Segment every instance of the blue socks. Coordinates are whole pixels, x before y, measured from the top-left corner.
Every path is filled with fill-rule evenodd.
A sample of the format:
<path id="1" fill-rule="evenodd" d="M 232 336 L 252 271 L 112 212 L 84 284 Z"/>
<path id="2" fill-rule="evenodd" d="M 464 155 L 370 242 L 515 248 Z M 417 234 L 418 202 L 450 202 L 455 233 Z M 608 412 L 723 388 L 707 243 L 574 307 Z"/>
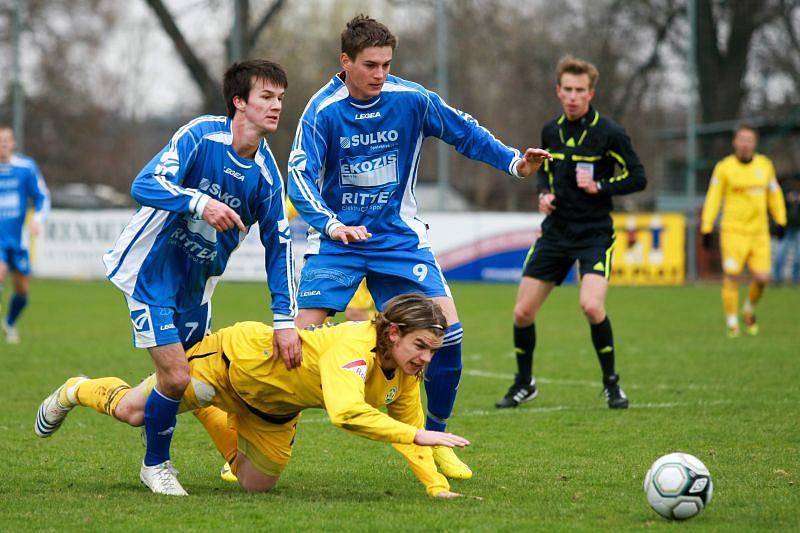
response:
<path id="1" fill-rule="evenodd" d="M 442 347 L 438 350 L 428 366 L 425 376 L 425 388 L 427 396 L 427 405 L 426 430 L 445 431 L 447 422 L 452 412 L 457 393 L 461 375 L 462 365 L 462 356 L 461 351 L 463 334 L 463 330 L 460 323 L 455 323 L 448 327 L 445 334 Z"/>
<path id="2" fill-rule="evenodd" d="M 14 294 L 11 299 L 8 314 L 6 318 L 6 322 L 9 326 L 13 326 L 24 308 L 27 305 L 28 299 L 27 295 Z"/>
<path id="3" fill-rule="evenodd" d="M 146 402 L 144 411 L 146 440 L 147 444 L 144 462 L 145 466 L 152 466 L 160 464 L 170 459 L 170 446 L 172 437 L 177 420 L 176 416 L 180 405 L 180 401 L 168 397 L 161 393 L 154 387 Z"/>

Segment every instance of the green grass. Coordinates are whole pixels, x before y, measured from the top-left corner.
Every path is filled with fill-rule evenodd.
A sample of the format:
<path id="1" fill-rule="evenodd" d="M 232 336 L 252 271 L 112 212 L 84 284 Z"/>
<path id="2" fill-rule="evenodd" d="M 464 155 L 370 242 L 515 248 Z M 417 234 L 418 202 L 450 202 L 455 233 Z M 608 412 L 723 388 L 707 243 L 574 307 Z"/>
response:
<path id="1" fill-rule="evenodd" d="M 143 453 L 139 432 L 89 410 L 77 409 L 55 437 L 39 440 L 33 433 L 34 412 L 42 399 L 71 374 L 117 375 L 135 383 L 151 371 L 148 356 L 130 347 L 130 328 L 123 298 L 109 283 L 33 282 L 31 303 L 19 327 L 24 343 L 18 346 L 0 345 L 2 407 L 0 411 L 0 450 L 5 461 L 0 483 L 0 530 L 303 530 L 307 529 L 352 530 L 622 530 L 675 527 L 651 511 L 640 487 L 647 468 L 659 455 L 680 450 L 699 456 L 711 470 L 715 485 L 714 500 L 703 514 L 680 527 L 720 530 L 800 529 L 800 428 L 800 336 L 798 332 L 799 290 L 786 288 L 768 290 L 759 311 L 761 336 L 728 341 L 724 336 L 717 286 L 674 288 L 612 288 L 608 304 L 618 350 L 618 369 L 633 406 L 625 412 L 612 412 L 603 405 L 597 364 L 574 288 L 556 289 L 537 320 L 536 374 L 540 384 L 540 398 L 514 411 L 496 411 L 492 404 L 505 392 L 514 369 L 510 320 L 516 287 L 504 285 L 454 285 L 454 290 L 465 332 L 464 357 L 465 374 L 450 430 L 470 438 L 474 445 L 460 454 L 477 473 L 471 481 L 453 482 L 454 490 L 476 497 L 450 501 L 431 501 L 392 447 L 351 436 L 329 425 L 321 411 L 309 411 L 301 422 L 292 461 L 274 493 L 248 496 L 217 477 L 221 461 L 205 433 L 193 417 L 182 417 L 173 445 L 173 457 L 191 497 L 174 500 L 149 494 L 138 482 L 138 469 Z M 222 283 L 214 300 L 215 328 L 246 319 L 269 319 L 264 285 Z"/>

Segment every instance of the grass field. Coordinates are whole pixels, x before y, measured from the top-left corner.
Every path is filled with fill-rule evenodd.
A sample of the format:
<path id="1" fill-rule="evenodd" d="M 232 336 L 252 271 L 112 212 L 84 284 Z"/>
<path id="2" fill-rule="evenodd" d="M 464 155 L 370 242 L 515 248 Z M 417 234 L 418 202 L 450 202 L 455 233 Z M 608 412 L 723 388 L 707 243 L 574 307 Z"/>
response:
<path id="1" fill-rule="evenodd" d="M 800 327 L 800 290 L 785 288 L 768 290 L 759 312 L 761 336 L 728 341 L 723 332 L 717 286 L 674 288 L 613 288 L 607 302 L 615 331 L 619 373 L 632 405 L 628 411 L 613 412 L 605 407 L 599 382 L 599 370 L 573 287 L 555 291 L 539 316 L 536 367 L 541 396 L 514 411 L 496 411 L 492 404 L 505 392 L 514 370 L 510 318 L 516 287 L 505 285 L 454 285 L 454 291 L 465 330 L 464 357 L 465 373 L 450 430 L 470 438 L 474 445 L 460 454 L 477 473 L 471 481 L 453 482 L 454 489 L 471 497 L 450 501 L 430 500 L 398 454 L 387 445 L 353 437 L 329 425 L 322 411 L 308 411 L 300 424 L 293 459 L 276 490 L 268 495 L 248 495 L 218 479 L 220 459 L 199 424 L 190 416 L 181 417 L 173 444 L 173 457 L 190 498 L 170 499 L 150 494 L 137 480 L 143 452 L 139 432 L 87 409 L 75 409 L 56 436 L 39 440 L 32 431 L 37 404 L 68 376 L 83 373 L 93 376 L 117 375 L 135 383 L 150 371 L 148 356 L 130 347 L 130 329 L 123 299 L 109 283 L 33 282 L 31 303 L 19 327 L 24 342 L 18 346 L 0 345 L 2 408 L 0 412 L 0 451 L 4 460 L 0 486 L 0 530 L 324 530 L 622 530 L 675 527 L 652 512 L 642 493 L 642 479 L 651 462 L 664 453 L 681 450 L 699 456 L 711 470 L 715 485 L 714 499 L 703 514 L 680 527 L 714 530 L 800 530 Z M 215 328 L 240 320 L 268 318 L 264 285 L 222 283 L 214 300 Z"/>

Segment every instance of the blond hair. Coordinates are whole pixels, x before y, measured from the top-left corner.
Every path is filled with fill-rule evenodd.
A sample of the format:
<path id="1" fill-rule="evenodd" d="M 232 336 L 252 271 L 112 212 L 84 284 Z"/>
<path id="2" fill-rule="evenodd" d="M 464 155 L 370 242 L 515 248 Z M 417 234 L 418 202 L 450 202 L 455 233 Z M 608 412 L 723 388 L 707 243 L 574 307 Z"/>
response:
<path id="1" fill-rule="evenodd" d="M 385 304 L 382 312 L 377 313 L 373 321 L 376 327 L 376 350 L 379 355 L 386 354 L 390 345 L 389 336 L 389 329 L 392 324 L 397 325 L 402 335 L 418 330 L 429 330 L 439 337 L 443 337 L 447 327 L 447 321 L 439 305 L 431 299 L 419 293 L 411 293 L 394 297 Z"/>
<path id="2" fill-rule="evenodd" d="M 561 58 L 558 63 L 556 68 L 557 78 L 557 84 L 560 85 L 562 76 L 565 73 L 576 75 L 586 74 L 589 78 L 589 89 L 593 91 L 599 78 L 599 71 L 592 63 L 575 57 L 571 55 L 566 55 Z"/>

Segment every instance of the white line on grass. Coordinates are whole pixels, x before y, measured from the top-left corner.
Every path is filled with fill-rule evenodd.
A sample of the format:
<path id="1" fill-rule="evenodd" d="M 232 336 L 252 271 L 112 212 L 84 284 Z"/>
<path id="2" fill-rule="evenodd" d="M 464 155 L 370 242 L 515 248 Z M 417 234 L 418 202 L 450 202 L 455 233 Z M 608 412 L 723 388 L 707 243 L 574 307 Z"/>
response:
<path id="1" fill-rule="evenodd" d="M 708 390 L 719 389 L 719 387 L 711 385 L 691 384 L 682 383 L 678 385 L 674 384 L 663 384 L 643 385 L 626 383 L 623 388 L 634 390 L 640 389 L 647 390 L 673 390 L 677 389 L 700 390 Z M 540 377 L 536 377 L 536 383 L 596 388 L 599 386 L 600 381 L 578 380 L 554 379 Z M 509 374 L 489 372 L 475 369 L 464 369 L 461 373 L 471 376 L 502 380 L 506 381 L 514 379 L 514 375 Z"/>

